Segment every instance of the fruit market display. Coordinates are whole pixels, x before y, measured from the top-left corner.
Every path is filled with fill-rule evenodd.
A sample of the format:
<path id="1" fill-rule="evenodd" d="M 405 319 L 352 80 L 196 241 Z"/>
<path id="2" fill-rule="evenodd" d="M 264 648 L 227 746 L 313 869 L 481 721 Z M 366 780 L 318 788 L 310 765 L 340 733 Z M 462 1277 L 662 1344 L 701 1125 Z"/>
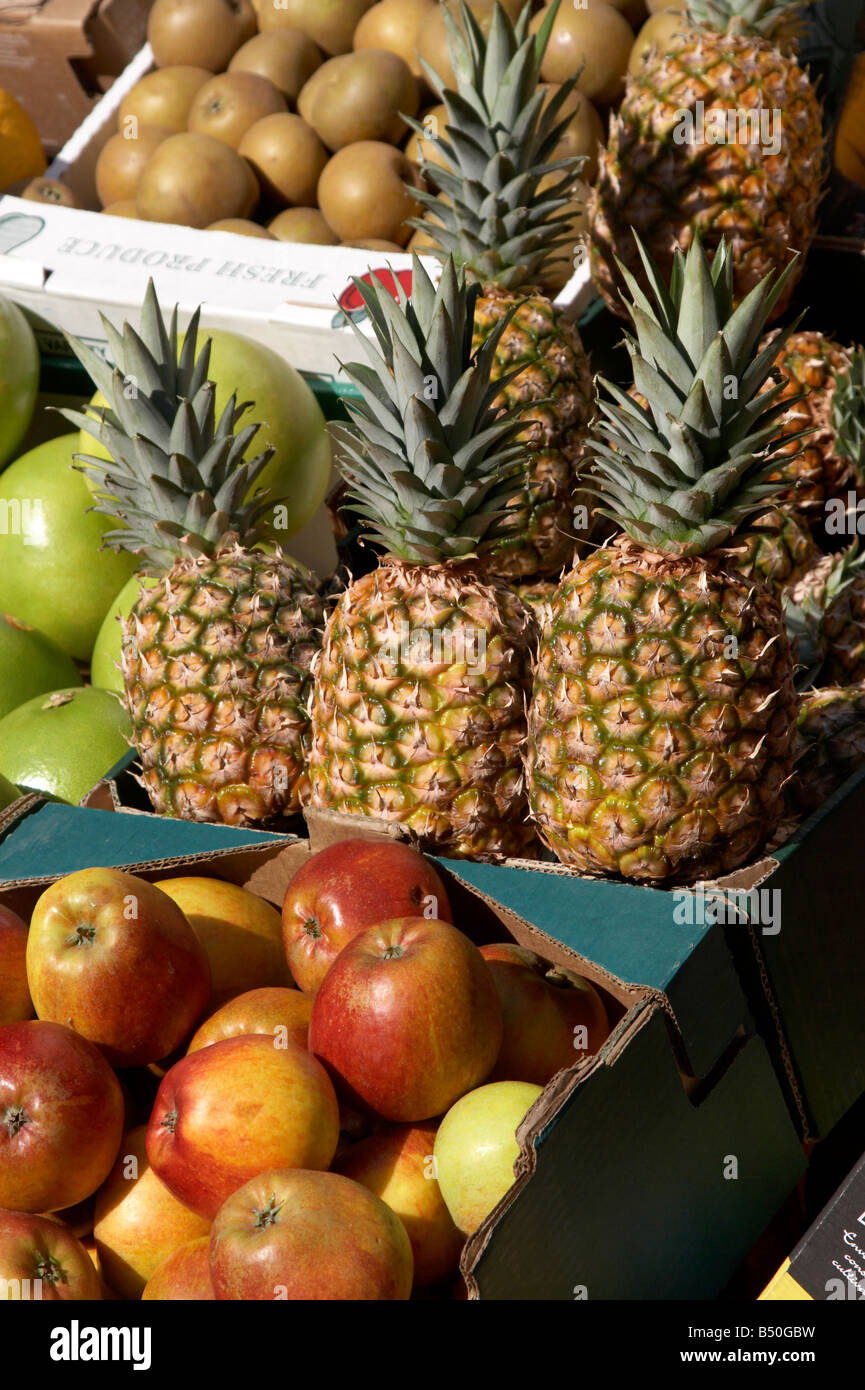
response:
<path id="1" fill-rule="evenodd" d="M 275 905 L 232 883 L 186 876 L 154 883 L 121 870 L 94 867 L 58 879 L 35 901 L 29 921 L 0 908 L 0 1092 L 6 1097 L 0 1123 L 0 1279 L 41 1280 L 46 1299 L 408 1299 L 413 1293 L 450 1298 L 465 1237 L 508 1194 L 519 1149 L 515 1131 L 552 1076 L 597 1053 L 611 1029 L 603 997 L 589 981 L 507 941 L 479 948 L 451 917 L 445 886 L 433 865 L 405 843 L 379 838 L 373 842 L 347 839 L 309 857 L 289 881 L 282 908 L 289 923 L 306 903 L 308 937 L 327 940 L 332 954 L 316 958 L 320 975 L 298 988 L 287 969 Z M 230 936 L 254 946 L 272 917 L 281 949 L 252 989 L 238 967 L 233 994 L 217 1008 L 211 988 Z"/>

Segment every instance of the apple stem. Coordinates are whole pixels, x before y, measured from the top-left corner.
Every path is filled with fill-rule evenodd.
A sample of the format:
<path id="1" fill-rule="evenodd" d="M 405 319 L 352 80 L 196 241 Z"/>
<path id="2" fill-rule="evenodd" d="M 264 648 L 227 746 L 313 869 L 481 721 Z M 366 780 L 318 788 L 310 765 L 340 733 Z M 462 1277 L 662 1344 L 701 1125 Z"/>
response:
<path id="1" fill-rule="evenodd" d="M 15 1137 L 19 1132 L 23 1128 L 30 1122 L 30 1118 L 23 1106 L 7 1107 L 3 1117 L 3 1122 L 11 1137 Z"/>
<path id="2" fill-rule="evenodd" d="M 282 1201 L 278 1203 L 273 1193 L 268 1201 L 267 1205 L 261 1209 L 254 1209 L 255 1223 L 257 1228 L 262 1229 L 275 1224 L 283 1205 Z"/>

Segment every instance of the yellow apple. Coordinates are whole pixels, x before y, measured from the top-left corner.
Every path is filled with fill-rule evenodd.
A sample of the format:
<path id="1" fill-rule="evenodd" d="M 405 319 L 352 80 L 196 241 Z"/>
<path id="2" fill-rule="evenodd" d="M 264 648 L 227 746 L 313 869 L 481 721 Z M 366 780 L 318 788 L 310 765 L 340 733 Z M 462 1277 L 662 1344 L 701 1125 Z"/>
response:
<path id="1" fill-rule="evenodd" d="M 151 1276 L 167 1257 L 179 1247 L 208 1233 L 209 1222 L 189 1209 L 174 1196 L 156 1175 L 147 1159 L 145 1141 L 147 1126 L 141 1125 L 129 1131 L 122 1140 L 118 1157 L 111 1172 L 96 1196 L 94 1234 L 101 1275 L 113 1289 L 125 1299 L 138 1299 Z"/>
<path id="2" fill-rule="evenodd" d="M 262 987 L 289 987 L 293 984 L 283 951 L 281 915 L 272 905 L 234 884 L 204 877 L 185 877 L 159 881 L 157 886 L 179 906 L 201 942 L 209 960 L 212 977 L 212 991 L 208 1007 L 212 1011 L 239 994 Z"/>
<path id="3" fill-rule="evenodd" d="M 302 1047 L 308 1046 L 308 1029 L 313 1001 L 295 988 L 272 987 L 253 990 L 236 996 L 214 1012 L 200 1026 L 189 1043 L 187 1052 L 192 1053 L 227 1038 L 249 1034 L 270 1034 L 279 1040 L 292 1042 Z"/>
<path id="4" fill-rule="evenodd" d="M 456 1227 L 466 1236 L 476 1230 L 510 1188 L 514 1180 L 514 1164 L 519 1152 L 515 1130 L 543 1090 L 541 1086 L 525 1082 L 501 1081 L 479 1087 L 460 1098 L 445 1115 L 436 1134 L 434 1152 L 437 1179 L 442 1195 Z"/>

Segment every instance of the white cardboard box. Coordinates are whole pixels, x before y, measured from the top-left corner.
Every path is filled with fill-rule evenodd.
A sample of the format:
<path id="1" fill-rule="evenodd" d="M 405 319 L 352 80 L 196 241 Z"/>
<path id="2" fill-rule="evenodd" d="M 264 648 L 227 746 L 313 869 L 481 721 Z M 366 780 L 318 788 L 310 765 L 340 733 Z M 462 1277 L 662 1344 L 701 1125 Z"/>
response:
<path id="1" fill-rule="evenodd" d="M 182 323 L 201 304 L 203 326 L 243 332 L 282 353 L 292 365 L 306 373 L 336 378 L 339 360 L 354 357 L 350 333 L 341 317 L 337 301 L 350 289 L 352 278 L 389 265 L 396 272 L 411 269 L 409 255 L 386 256 L 361 250 L 286 243 L 107 216 L 100 213 L 39 204 L 0 196 L 0 291 L 26 309 L 45 353 L 69 355 L 61 329 L 86 339 L 97 351 L 106 348 L 99 310 L 116 323 L 125 318 L 135 324 L 148 278 L 153 278 L 162 305 L 179 304 Z M 116 129 L 117 112 L 125 95 L 152 66 L 152 53 L 145 45 L 59 153 L 47 176 L 64 178 L 85 206 L 97 207 L 93 174 L 100 150 Z M 593 296 L 587 267 L 582 265 L 556 302 L 577 317 Z"/>

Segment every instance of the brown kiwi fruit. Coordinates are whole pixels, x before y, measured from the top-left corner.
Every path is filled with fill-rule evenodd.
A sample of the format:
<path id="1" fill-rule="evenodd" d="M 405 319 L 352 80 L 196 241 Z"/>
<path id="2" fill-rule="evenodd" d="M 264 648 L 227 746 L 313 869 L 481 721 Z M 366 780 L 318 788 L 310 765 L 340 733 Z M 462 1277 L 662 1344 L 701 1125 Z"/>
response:
<path id="1" fill-rule="evenodd" d="M 146 165 L 158 145 L 173 133 L 169 128 L 160 126 L 142 125 L 128 135 L 120 131 L 111 137 L 101 151 L 96 164 L 95 173 L 96 190 L 101 206 L 128 200 L 134 200 L 139 180 Z"/>
<path id="2" fill-rule="evenodd" d="M 385 239 L 403 246 L 413 232 L 406 219 L 420 215 L 419 205 L 405 184 L 418 184 L 418 171 L 403 152 L 383 142 L 358 141 L 332 155 L 321 176 L 318 187 L 318 202 L 323 215 L 341 241 L 352 237 Z"/>
<path id="3" fill-rule="evenodd" d="M 605 142 L 605 131 L 603 122 L 589 99 L 579 92 L 573 92 L 565 99 L 560 117 L 570 115 L 570 121 L 554 150 L 549 157 L 550 161 L 575 156 L 585 156 L 585 161 L 579 171 L 579 178 L 587 182 L 592 182 L 596 176 L 598 165 L 598 146 Z M 547 94 L 545 106 L 559 88 L 557 84 L 551 84 L 546 88 Z"/>
<path id="4" fill-rule="evenodd" d="M 293 107 L 304 84 L 323 61 L 321 51 L 307 36 L 294 29 L 277 29 L 270 32 L 256 34 L 234 54 L 228 67 L 228 72 L 243 71 L 256 73 L 272 82 Z"/>
<path id="5" fill-rule="evenodd" d="M 671 9 L 663 9 L 651 14 L 639 30 L 630 53 L 627 71 L 634 75 L 642 66 L 648 53 L 653 47 L 664 53 L 671 37 L 683 30 L 683 17 L 680 11 Z"/>
<path id="6" fill-rule="evenodd" d="M 579 71 L 578 89 L 591 99 L 603 104 L 616 101 L 623 91 L 629 57 L 634 40 L 633 30 L 622 15 L 604 0 L 584 0 L 584 6 L 563 5 L 558 11 L 541 67 L 541 76 L 546 83 L 562 83 Z M 532 19 L 530 31 L 536 34 L 549 12 L 548 6 Z"/>
<path id="7" fill-rule="evenodd" d="M 403 253 L 404 248 L 397 243 L 379 238 L 369 238 L 365 239 L 356 239 L 352 241 L 343 241 L 341 245 L 355 249 L 361 249 L 386 253 Z"/>
<path id="8" fill-rule="evenodd" d="M 436 0 L 379 0 L 361 19 L 354 32 L 353 47 L 356 51 L 363 49 L 384 49 L 398 54 L 406 63 L 416 78 L 423 76 L 415 51 L 418 33 L 423 22 L 437 7 Z"/>
<path id="9" fill-rule="evenodd" d="M 418 108 L 419 95 L 418 84 L 405 62 L 397 54 L 384 50 L 368 49 L 334 58 L 323 64 L 306 83 L 298 100 L 298 110 L 328 148 L 335 151 L 357 141 L 376 141 L 395 143 L 403 137 L 407 127 L 400 113 L 414 116 Z"/>
<path id="10" fill-rule="evenodd" d="M 212 223 L 204 230 L 216 230 L 249 237 L 264 239 L 275 239 L 267 229 L 259 224 L 248 219 L 238 218 L 225 218 Z"/>
<path id="11" fill-rule="evenodd" d="M 309 206 L 315 202 L 318 180 L 329 158 L 327 151 L 315 133 L 300 116 L 287 112 L 267 116 L 257 122 L 246 132 L 238 148 L 239 154 L 247 160 L 258 180 L 263 198 L 272 205 Z"/>
<path id="12" fill-rule="evenodd" d="M 136 201 L 132 199 L 118 201 L 102 208 L 102 214 L 133 219 L 138 219 L 139 215 Z"/>
<path id="13" fill-rule="evenodd" d="M 238 48 L 256 33 L 256 15 L 250 0 L 155 0 L 148 18 L 147 36 L 158 68 L 180 64 L 193 64 L 208 68 L 213 74 L 223 71 Z"/>
<path id="14" fill-rule="evenodd" d="M 282 27 L 298 29 L 317 44 L 326 54 L 333 56 L 350 52 L 353 35 L 361 16 L 373 5 L 374 0 L 258 0 L 258 26 L 261 33 Z"/>
<path id="15" fill-rule="evenodd" d="M 268 225 L 268 230 L 276 239 L 291 242 L 327 245 L 339 245 L 339 239 L 329 226 L 318 208 L 310 207 L 293 207 L 280 212 Z"/>
<path id="16" fill-rule="evenodd" d="M 217 75 L 203 85 L 196 97 L 189 114 L 188 129 L 192 132 L 209 135 L 237 149 L 244 135 L 256 122 L 269 115 L 286 112 L 287 106 L 283 94 L 267 79 L 257 74 L 245 72 L 235 72 Z"/>
<path id="17" fill-rule="evenodd" d="M 136 199 L 139 215 L 145 220 L 205 228 L 215 221 L 231 217 L 248 218 L 259 199 L 257 182 L 248 165 L 229 145 L 208 135 L 189 132 L 172 135 L 160 144 L 148 162 L 139 183 Z"/>
<path id="18" fill-rule="evenodd" d="M 405 153 L 413 163 L 420 165 L 422 158 L 431 163 L 442 165 L 446 164 L 437 148 L 438 137 L 447 131 L 447 109 L 442 103 L 425 110 L 420 119 L 426 133 L 422 136 L 413 131 L 405 147 Z"/>
<path id="19" fill-rule="evenodd" d="M 37 177 L 28 182 L 19 196 L 24 200 L 42 203 L 47 205 L 62 206 L 81 209 L 82 205 L 80 201 L 73 191 L 60 181 L 43 177 Z"/>
<path id="20" fill-rule="evenodd" d="M 134 133 L 137 125 L 162 126 L 176 133 L 186 130 L 189 112 L 196 95 L 205 82 L 212 78 L 213 73 L 205 68 L 187 65 L 179 65 L 150 72 L 137 82 L 122 100 L 118 115 L 118 130 L 122 133 Z"/>

